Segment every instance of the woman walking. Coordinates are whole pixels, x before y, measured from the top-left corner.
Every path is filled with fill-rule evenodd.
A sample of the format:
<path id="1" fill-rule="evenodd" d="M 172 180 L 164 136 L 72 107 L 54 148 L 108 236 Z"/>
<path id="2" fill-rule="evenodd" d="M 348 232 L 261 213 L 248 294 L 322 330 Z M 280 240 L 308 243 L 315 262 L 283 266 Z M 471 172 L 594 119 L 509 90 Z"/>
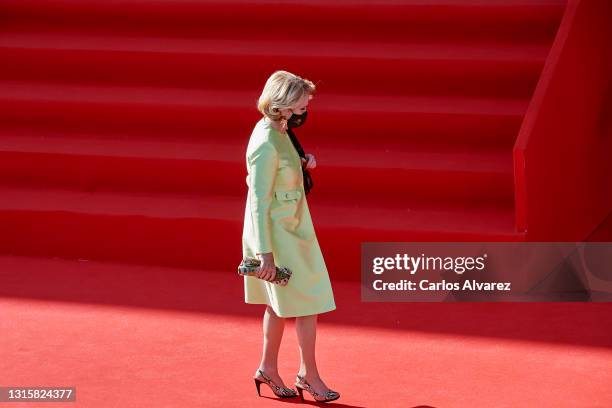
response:
<path id="1" fill-rule="evenodd" d="M 259 396 L 261 383 L 267 383 L 277 397 L 296 397 L 295 389 L 286 388 L 278 372 L 277 358 L 286 318 L 295 317 L 301 360 L 295 384 L 303 401 L 303 390 L 309 391 L 316 401 L 331 401 L 339 398 L 339 393 L 326 386 L 318 372 L 315 359 L 315 349 L 317 314 L 336 310 L 331 283 L 316 235 L 306 199 L 302 166 L 312 170 L 317 164 L 311 153 L 300 157 L 294 141 L 287 133 L 287 129 L 299 126 L 305 122 L 309 102 L 313 97 L 316 88 L 312 82 L 286 71 L 279 70 L 273 73 L 268 79 L 258 101 L 258 110 L 264 115 L 256 124 L 250 137 L 246 152 L 248 196 L 246 202 L 242 240 L 243 257 L 256 257 L 262 262 L 257 276 L 244 276 L 245 303 L 266 304 L 263 320 L 263 354 L 254 378 Z M 273 284 L 277 265 L 289 268 L 293 273 L 286 286 Z"/>

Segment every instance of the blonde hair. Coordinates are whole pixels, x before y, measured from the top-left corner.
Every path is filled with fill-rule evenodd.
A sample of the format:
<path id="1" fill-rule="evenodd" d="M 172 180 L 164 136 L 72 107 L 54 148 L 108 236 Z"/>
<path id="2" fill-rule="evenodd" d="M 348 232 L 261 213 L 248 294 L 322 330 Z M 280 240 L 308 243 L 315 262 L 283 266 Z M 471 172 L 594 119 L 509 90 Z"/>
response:
<path id="1" fill-rule="evenodd" d="M 265 116 L 274 121 L 281 119 L 280 109 L 285 109 L 289 108 L 300 100 L 304 95 L 308 94 L 310 99 L 316 90 L 315 84 L 309 80 L 300 77 L 287 71 L 281 70 L 276 70 L 268 79 L 258 100 L 257 107 L 260 112 Z"/>

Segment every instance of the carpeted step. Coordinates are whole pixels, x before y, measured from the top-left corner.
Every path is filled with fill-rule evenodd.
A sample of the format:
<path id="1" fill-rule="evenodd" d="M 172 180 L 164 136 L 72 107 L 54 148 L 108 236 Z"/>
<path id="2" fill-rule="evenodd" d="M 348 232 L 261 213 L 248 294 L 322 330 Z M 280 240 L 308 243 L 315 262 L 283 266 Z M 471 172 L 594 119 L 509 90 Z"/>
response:
<path id="1" fill-rule="evenodd" d="M 257 91 L 244 91 L 118 86 L 105 86 L 47 83 L 32 81 L 0 81 L 0 117 L 5 127 L 13 126 L 95 131 L 164 132 L 170 135 L 186 132 L 220 140 L 248 138 L 255 123 L 261 115 L 256 109 Z M 310 146 L 317 147 L 335 140 L 341 143 L 375 142 L 391 148 L 425 140 L 443 145 L 491 147 L 510 147 L 519 128 L 529 100 L 522 98 L 494 98 L 388 95 L 356 97 L 350 95 L 321 93 L 313 99 L 309 117 L 309 125 L 298 133 Z"/>
<path id="2" fill-rule="evenodd" d="M 0 54 L 12 63 L 0 65 L 0 74 L 3 79 L 84 82 L 95 84 L 160 86 L 165 87 L 212 88 L 231 90 L 258 89 L 263 85 L 263 79 L 279 67 L 279 61 L 283 61 L 283 67 L 291 71 L 296 70 L 306 77 L 315 78 L 321 92 L 360 95 L 372 94 L 395 95 L 405 93 L 411 94 L 513 97 L 530 98 L 549 49 L 549 44 L 506 44 L 407 43 L 336 41 L 318 42 L 312 39 L 274 40 L 147 37 L 137 36 L 129 37 L 97 36 L 78 33 L 71 35 L 52 32 L 41 33 L 19 32 L 4 32 L 0 37 Z"/>
<path id="3" fill-rule="evenodd" d="M 97 32 L 106 35 L 158 35 L 193 36 L 209 38 L 238 38 L 271 39 L 279 37 L 279 31 L 285 38 L 299 38 L 304 36 L 304 27 L 309 27 L 309 38 L 327 41 L 337 39 L 354 41 L 383 40 L 388 42 L 425 41 L 462 41 L 551 42 L 565 7 L 565 0 L 494 0 L 486 1 L 464 0 L 435 0 L 431 1 L 413 0 L 398 1 L 380 0 L 366 3 L 350 0 L 328 2 L 319 0 L 295 0 L 280 4 L 269 0 L 251 1 L 236 0 L 226 1 L 161 0 L 144 3 L 139 0 L 112 2 L 101 0 L 4 0 L 0 5 L 0 13 L 3 17 L 3 26 L 8 30 L 18 28 L 35 32 L 52 28 L 59 31 Z"/>
<path id="4" fill-rule="evenodd" d="M 218 193 L 244 197 L 246 193 L 246 141 L 223 141 L 211 139 L 163 139 L 133 140 L 127 135 L 73 134 L 10 129 L 2 129 L 0 135 L 0 179 L 3 184 L 16 184 L 70 186 L 82 190 L 107 189 L 120 189 L 137 191 Z M 368 150 L 361 150 L 350 147 L 329 146 L 309 150 L 317 159 L 317 168 L 312 170 L 316 186 L 316 194 L 342 201 L 356 200 L 370 203 L 399 202 L 410 199 L 467 202 L 472 203 L 513 202 L 512 153 L 505 150 L 463 150 L 434 147 L 427 149 L 417 147 L 406 152 L 372 148 Z"/>
<path id="5" fill-rule="evenodd" d="M 0 225 L 4 226 L 0 241 L 0 253 L 94 259 L 149 264 L 234 271 L 241 256 L 240 244 L 246 197 L 196 194 L 173 194 L 101 191 L 89 192 L 37 187 L 33 188 L 2 186 L 0 190 Z M 377 241 L 520 241 L 524 236 L 514 233 L 514 208 L 465 206 L 454 206 L 450 203 L 433 204 L 403 201 L 401 207 L 339 201 L 317 196 L 308 202 L 330 274 L 339 279 L 359 279 L 360 242 Z"/>

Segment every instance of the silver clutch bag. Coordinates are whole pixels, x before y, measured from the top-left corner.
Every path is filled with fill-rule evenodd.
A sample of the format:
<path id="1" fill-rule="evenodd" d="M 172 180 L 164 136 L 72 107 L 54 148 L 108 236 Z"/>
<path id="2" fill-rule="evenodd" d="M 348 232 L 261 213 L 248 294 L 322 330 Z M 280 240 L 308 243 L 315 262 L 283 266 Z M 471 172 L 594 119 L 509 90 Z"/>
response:
<path id="1" fill-rule="evenodd" d="M 258 258 L 245 257 L 243 259 L 238 267 L 238 274 L 241 276 L 251 276 L 258 277 L 257 274 L 259 268 L 262 262 Z M 292 273 L 288 268 L 284 267 L 280 267 L 276 266 L 276 274 L 274 280 L 270 282 L 282 286 L 286 286 L 292 274 Z"/>

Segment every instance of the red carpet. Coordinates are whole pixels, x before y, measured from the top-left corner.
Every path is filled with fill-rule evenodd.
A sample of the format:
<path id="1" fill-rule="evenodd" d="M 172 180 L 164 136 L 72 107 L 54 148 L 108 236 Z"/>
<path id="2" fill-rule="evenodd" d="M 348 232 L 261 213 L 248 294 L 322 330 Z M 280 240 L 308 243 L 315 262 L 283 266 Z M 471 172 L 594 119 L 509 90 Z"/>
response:
<path id="1" fill-rule="evenodd" d="M 319 93 L 309 106 L 309 124 L 297 132 L 306 151 L 316 154 L 315 187 L 307 199 L 331 277 L 338 310 L 320 316 L 317 356 L 323 379 L 343 396 L 329 406 L 470 408 L 489 407 L 609 408 L 612 404 L 612 305 L 603 303 L 361 303 L 358 280 L 361 241 L 523 241 L 526 235 L 516 232 L 513 146 L 565 9 L 565 0 L 295 1 L 124 0 L 2 0 L 0 12 L 0 178 L 0 386 L 77 386 L 77 403 L 57 404 L 69 407 L 237 407 L 297 403 L 299 399 L 276 401 L 267 387 L 259 399 L 251 377 L 260 360 L 262 307 L 244 304 L 242 280 L 236 277 L 246 193 L 244 154 L 249 135 L 259 116 L 254 104 L 267 77 L 276 69 L 287 69 L 316 82 Z M 291 385 L 300 362 L 293 321 L 289 319 L 281 352 L 281 376 Z"/>
<path id="2" fill-rule="evenodd" d="M 269 406 L 277 401 L 268 388 L 262 388 L 264 397 L 258 397 L 251 377 L 259 362 L 261 347 L 261 314 L 264 306 L 243 304 L 242 282 L 232 273 L 3 256 L 0 260 L 2 285 L 0 291 L 0 337 L 2 385 L 30 385 L 77 386 L 77 402 L 57 406 L 106 407 L 220 407 Z M 359 303 L 359 285 L 348 282 L 335 282 L 334 288 L 339 309 L 319 316 L 317 357 L 319 369 L 328 385 L 342 393 L 341 399 L 328 405 L 352 407 L 513 407 L 604 408 L 612 405 L 612 346 L 610 305 L 605 303 L 388 303 Z M 289 386 L 300 364 L 293 318 L 287 320 L 280 356 L 280 374 Z M 284 403 L 300 403 L 298 397 Z"/>

